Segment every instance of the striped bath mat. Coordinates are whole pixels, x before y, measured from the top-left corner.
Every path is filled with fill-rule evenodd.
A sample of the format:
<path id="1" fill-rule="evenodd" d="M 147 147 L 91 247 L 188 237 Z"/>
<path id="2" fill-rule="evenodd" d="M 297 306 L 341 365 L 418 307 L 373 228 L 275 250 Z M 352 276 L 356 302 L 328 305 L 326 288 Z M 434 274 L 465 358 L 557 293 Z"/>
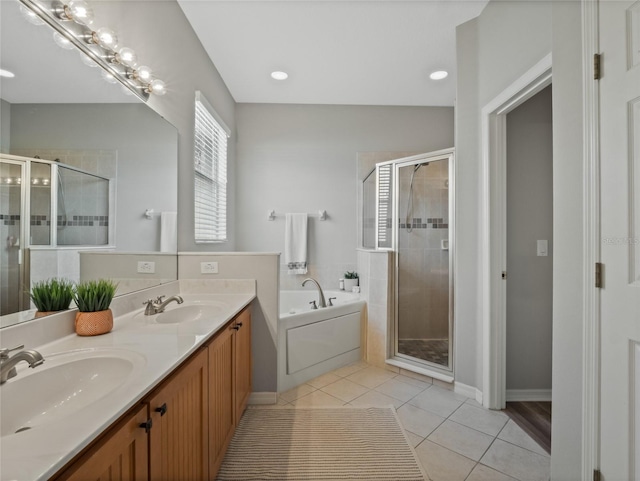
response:
<path id="1" fill-rule="evenodd" d="M 423 481 L 428 479 L 416 459 L 413 449 L 408 442 L 392 407 L 358 408 L 343 407 L 339 408 L 320 408 L 248 409 L 242 417 L 218 474 L 218 481 L 257 480 L 307 480 L 314 481 L 337 480 L 398 481 Z"/>

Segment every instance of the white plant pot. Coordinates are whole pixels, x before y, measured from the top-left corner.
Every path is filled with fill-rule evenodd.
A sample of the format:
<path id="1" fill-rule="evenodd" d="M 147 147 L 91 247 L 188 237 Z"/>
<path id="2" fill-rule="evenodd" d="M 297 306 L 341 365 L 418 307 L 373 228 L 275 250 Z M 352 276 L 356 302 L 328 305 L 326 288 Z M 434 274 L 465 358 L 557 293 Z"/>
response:
<path id="1" fill-rule="evenodd" d="M 359 279 L 357 278 L 355 279 L 344 279 L 344 287 L 346 292 L 352 292 L 352 288 L 359 285 Z"/>

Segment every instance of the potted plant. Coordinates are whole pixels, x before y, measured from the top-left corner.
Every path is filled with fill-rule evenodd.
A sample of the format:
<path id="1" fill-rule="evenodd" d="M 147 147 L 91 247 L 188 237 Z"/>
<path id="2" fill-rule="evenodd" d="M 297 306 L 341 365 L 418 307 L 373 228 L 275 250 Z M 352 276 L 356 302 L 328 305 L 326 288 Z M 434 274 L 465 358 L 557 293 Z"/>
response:
<path id="1" fill-rule="evenodd" d="M 37 309 L 35 316 L 37 318 L 48 315 L 55 312 L 68 309 L 73 297 L 73 285 L 69 280 L 52 278 L 51 279 L 34 283 L 29 295 Z"/>
<path id="2" fill-rule="evenodd" d="M 76 285 L 74 292 L 74 300 L 77 306 L 78 310 L 75 321 L 75 329 L 77 334 L 83 336 L 91 336 L 107 333 L 113 328 L 113 314 L 109 307 L 116 291 L 117 284 L 109 280 L 101 279 L 81 282 Z"/>
<path id="3" fill-rule="evenodd" d="M 354 287 L 359 285 L 359 278 L 357 272 L 353 271 L 347 271 L 344 275 L 344 287 L 345 291 L 350 292 L 352 292 L 353 288 Z"/>

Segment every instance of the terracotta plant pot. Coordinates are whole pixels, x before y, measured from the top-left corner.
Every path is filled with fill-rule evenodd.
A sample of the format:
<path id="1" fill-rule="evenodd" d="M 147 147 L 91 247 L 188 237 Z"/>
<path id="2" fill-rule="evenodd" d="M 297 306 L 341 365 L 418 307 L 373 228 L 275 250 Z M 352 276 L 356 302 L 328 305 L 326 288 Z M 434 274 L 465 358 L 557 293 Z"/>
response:
<path id="1" fill-rule="evenodd" d="M 75 330 L 78 335 L 83 336 L 92 336 L 104 334 L 110 332 L 113 327 L 113 315 L 111 309 L 94 312 L 77 312 L 75 320 Z"/>
<path id="2" fill-rule="evenodd" d="M 34 318 L 39 318 L 47 316 L 61 311 L 36 311 Z"/>

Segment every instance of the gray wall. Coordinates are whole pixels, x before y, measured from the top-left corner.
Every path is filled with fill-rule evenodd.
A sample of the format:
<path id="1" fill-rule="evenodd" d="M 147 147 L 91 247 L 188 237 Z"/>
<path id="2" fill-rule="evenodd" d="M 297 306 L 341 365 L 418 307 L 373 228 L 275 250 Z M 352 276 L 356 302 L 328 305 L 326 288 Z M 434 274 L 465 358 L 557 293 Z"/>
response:
<path id="1" fill-rule="evenodd" d="M 10 145 L 10 134 L 11 104 L 0 98 L 0 152 L 5 153 L 9 153 Z"/>
<path id="2" fill-rule="evenodd" d="M 135 50 L 139 59 L 152 68 L 157 76 L 167 83 L 167 94 L 161 97 L 154 96 L 146 103 L 178 129 L 178 249 L 184 251 L 235 251 L 235 139 L 235 102 L 176 1 L 102 1 L 91 2 L 96 19 L 100 19 L 100 25 L 113 25 L 123 45 L 129 46 Z M 232 131 L 232 136 L 229 141 L 228 190 L 228 242 L 221 244 L 195 244 L 194 240 L 193 175 L 194 121 L 195 90 L 200 90 L 219 115 Z"/>
<path id="3" fill-rule="evenodd" d="M 551 390 L 553 271 L 553 157 L 552 118 L 552 87 L 549 86 L 507 115 L 507 313 L 506 390 Z M 548 257 L 537 256 L 537 242 L 540 238 L 549 242 Z"/>
<path id="4" fill-rule="evenodd" d="M 176 165 L 177 139 L 175 129 L 160 117 L 141 104 L 12 104 L 11 152 L 22 149 L 117 150 L 116 221 L 116 246 L 118 250 L 133 251 L 159 251 L 159 215 L 161 211 L 175 211 L 177 195 L 177 169 Z M 154 208 L 156 215 L 152 221 L 143 217 L 146 208 Z"/>
<path id="5" fill-rule="evenodd" d="M 240 251 L 259 251 L 282 252 L 284 248 L 284 212 L 307 212 L 315 215 L 309 221 L 309 253 L 310 271 L 329 287 L 337 288 L 338 279 L 345 270 L 354 270 L 356 265 L 357 227 L 356 197 L 357 153 L 371 151 L 405 151 L 426 152 L 451 147 L 453 143 L 453 109 L 446 107 L 403 107 L 239 104 L 237 109 L 238 141 L 237 246 Z M 327 222 L 320 222 L 315 214 L 321 209 L 326 210 L 329 216 Z M 273 208 L 279 216 L 274 222 L 267 221 L 267 211 Z M 287 276 L 281 281 L 283 289 L 292 276 Z"/>
<path id="6" fill-rule="evenodd" d="M 548 53 L 553 53 L 553 177 L 554 216 L 553 317 L 553 409 L 551 478 L 555 480 L 573 480 L 581 478 L 581 459 L 582 325 L 582 101 L 581 22 L 581 7 L 579 2 L 494 2 L 489 3 L 480 16 L 457 28 L 458 84 L 456 110 L 456 125 L 458 241 L 456 277 L 456 380 L 482 390 L 482 288 L 480 258 L 480 164 L 481 154 L 480 131 L 480 110 L 490 101 Z"/>

